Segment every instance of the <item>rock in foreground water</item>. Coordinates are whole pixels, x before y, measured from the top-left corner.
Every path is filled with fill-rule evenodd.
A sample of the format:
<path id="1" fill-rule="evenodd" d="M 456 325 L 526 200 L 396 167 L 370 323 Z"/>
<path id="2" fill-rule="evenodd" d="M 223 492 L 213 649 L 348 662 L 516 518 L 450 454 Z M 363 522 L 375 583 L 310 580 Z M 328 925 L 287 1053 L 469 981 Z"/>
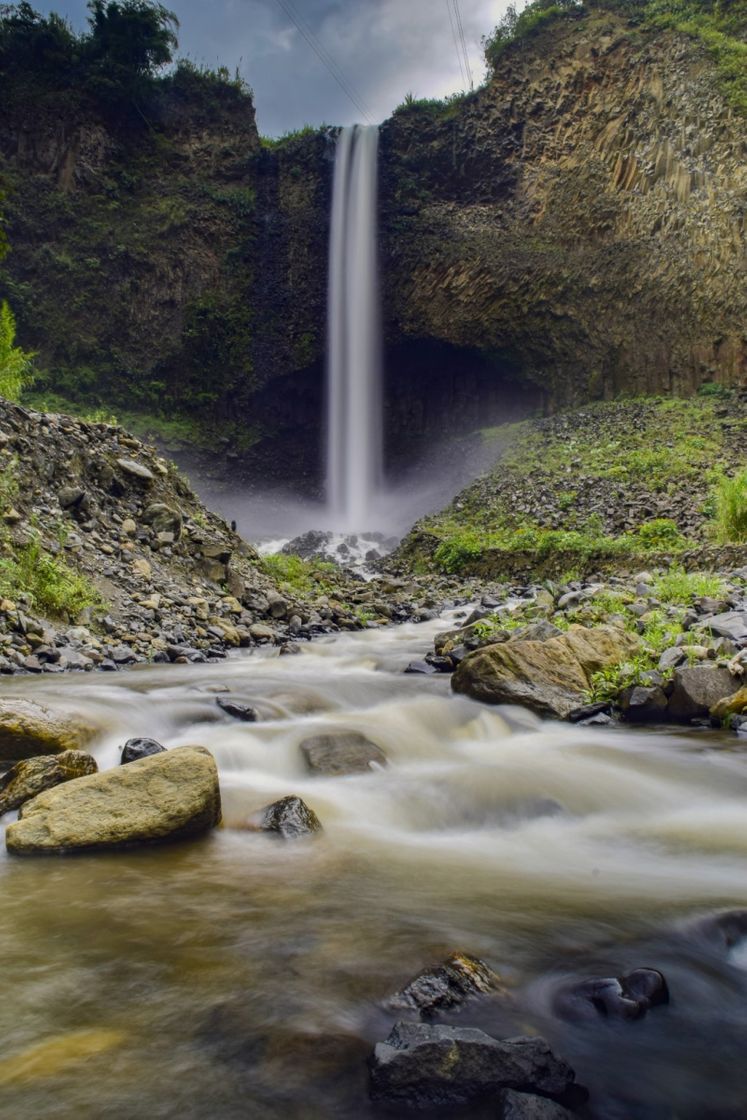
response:
<path id="1" fill-rule="evenodd" d="M 219 824 L 221 809 L 217 769 L 212 755 L 202 747 L 182 747 L 48 790 L 23 806 L 19 821 L 9 826 L 5 834 L 8 851 L 18 854 L 39 854 L 119 848 L 143 844 L 161 843 L 197 835 Z"/>
<path id="2" fill-rule="evenodd" d="M 364 736 L 355 732 L 340 732 L 317 736 L 306 739 L 299 745 L 309 770 L 314 773 L 332 776 L 338 776 L 366 772 L 376 768 L 386 766 L 387 762 L 384 752 Z"/>
<path id="3" fill-rule="evenodd" d="M 46 790 L 75 779 L 96 773 L 98 768 L 95 759 L 85 751 L 66 751 L 56 755 L 42 756 L 22 761 L 13 766 L 0 780 L 0 815 L 16 809 L 32 798 Z"/>
<path id="4" fill-rule="evenodd" d="M 500 978 L 482 961 L 464 954 L 454 953 L 442 965 L 422 971 L 400 991 L 388 1000 L 386 1006 L 394 1010 L 417 1010 L 424 1019 L 439 1012 L 455 1008 L 464 1004 L 469 998 L 501 989 Z"/>
<path id="5" fill-rule="evenodd" d="M 578 1020 L 601 1017 L 633 1020 L 641 1018 L 651 1007 L 668 1003 L 669 993 L 666 980 L 660 971 L 649 968 L 639 968 L 624 976 L 617 978 L 597 978 L 586 980 L 562 991 L 555 1001 L 555 1011 L 564 1018 Z"/>
<path id="6" fill-rule="evenodd" d="M 127 740 L 121 750 L 121 765 L 129 764 L 142 758 L 148 757 L 165 752 L 166 748 L 154 739 L 143 737 L 138 737 Z"/>
<path id="7" fill-rule="evenodd" d="M 288 796 L 266 807 L 263 811 L 259 827 L 263 831 L 271 832 L 279 835 L 285 839 L 292 839 L 322 831 L 322 825 L 316 814 L 307 806 L 303 800 L 295 796 Z"/>
<path id="8" fill-rule="evenodd" d="M 14 762 L 42 755 L 56 754 L 65 751 L 81 749 L 94 737 L 97 729 L 79 717 L 51 710 L 36 702 L 18 697 L 8 697 L 0 700 L 0 762 Z"/>
<path id="9" fill-rule="evenodd" d="M 554 1101 L 536 1095 L 506 1090 L 500 1097 L 501 1110 L 498 1114 L 501 1120 L 572 1120 L 573 1114 Z"/>
<path id="10" fill-rule="evenodd" d="M 471 654 L 460 663 L 452 679 L 453 690 L 489 704 L 520 704 L 543 716 L 565 718 L 584 703 L 592 674 L 629 658 L 638 650 L 638 640 L 628 632 L 609 626 L 601 626 L 591 629 L 572 625 L 568 632 L 545 641 L 517 641 L 487 646 Z"/>
<path id="11" fill-rule="evenodd" d="M 370 1060 L 371 1094 L 374 1100 L 388 1105 L 417 1109 L 464 1104 L 511 1089 L 562 1099 L 568 1094 L 575 1080 L 574 1072 L 565 1061 L 555 1056 L 544 1039 L 521 1037 L 499 1041 L 477 1029 L 400 1022 L 392 1030 L 386 1041 L 377 1045 Z"/>

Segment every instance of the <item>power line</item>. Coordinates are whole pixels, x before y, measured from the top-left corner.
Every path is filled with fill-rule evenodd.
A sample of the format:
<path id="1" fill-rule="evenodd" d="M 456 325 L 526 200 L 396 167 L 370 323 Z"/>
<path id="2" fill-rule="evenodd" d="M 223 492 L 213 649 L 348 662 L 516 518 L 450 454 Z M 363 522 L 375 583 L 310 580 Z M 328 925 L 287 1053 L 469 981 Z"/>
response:
<path id="1" fill-rule="evenodd" d="M 471 91 L 474 89 L 474 83 L 464 31 L 459 0 L 453 0 L 454 9 L 460 41 L 464 57 L 464 64 Z"/>
<path id="2" fill-rule="evenodd" d="M 303 22 L 289 0 L 277 0 L 278 5 L 295 26 L 346 95 L 359 111 L 368 123 L 374 123 L 366 107 L 333 59 L 322 45 L 314 34 Z"/>
<path id="3" fill-rule="evenodd" d="M 453 38 L 458 60 L 462 82 L 466 86 L 467 79 L 464 68 L 458 35 L 451 4 L 451 0 L 446 0 L 446 4 Z"/>

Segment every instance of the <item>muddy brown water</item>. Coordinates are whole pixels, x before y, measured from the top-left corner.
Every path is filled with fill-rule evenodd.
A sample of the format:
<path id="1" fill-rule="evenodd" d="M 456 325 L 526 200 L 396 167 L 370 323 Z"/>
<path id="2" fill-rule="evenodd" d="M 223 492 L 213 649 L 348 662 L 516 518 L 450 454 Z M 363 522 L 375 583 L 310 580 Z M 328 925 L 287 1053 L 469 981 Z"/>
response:
<path id="1" fill-rule="evenodd" d="M 591 1090 L 588 1117 L 645 1120 L 747 1116 L 743 1058 L 747 1032 L 747 951 L 738 940 L 729 950 L 701 924 L 710 915 L 747 904 L 747 758 L 737 739 L 711 732 L 585 728 L 539 721 L 521 710 L 491 709 L 450 694 L 448 679 L 404 676 L 403 667 L 426 650 L 444 621 L 334 637 L 308 646 L 299 657 L 241 656 L 219 666 L 151 667 L 120 674 L 8 680 L 1 688 L 86 712 L 107 729 L 93 749 L 101 767 L 117 764 L 117 748 L 128 736 L 149 735 L 170 746 L 199 742 L 215 753 L 221 776 L 226 826 L 203 840 L 157 849 L 41 860 L 0 858 L 0 956 L 4 988 L 0 1009 L 0 1116 L 60 1120 L 363 1118 L 378 1116 L 368 1101 L 365 1057 L 394 1021 L 380 1003 L 417 972 L 459 948 L 482 957 L 504 977 L 515 1002 L 474 1004 L 449 1020 L 497 1034 L 543 1033 Z M 638 965 L 660 968 L 668 978 L 672 1002 L 637 1022 L 564 1023 L 552 1011 L 556 990 L 568 980 L 619 974 Z M 338 728 L 357 730 L 377 741 L 391 760 L 387 770 L 347 778 L 310 777 L 297 747 L 305 736 Z M 302 796 L 324 822 L 318 839 L 285 843 L 239 828 L 254 811 L 289 792 Z M 259 724 L 239 724 L 217 710 L 215 688 L 223 687 L 261 712 Z"/>

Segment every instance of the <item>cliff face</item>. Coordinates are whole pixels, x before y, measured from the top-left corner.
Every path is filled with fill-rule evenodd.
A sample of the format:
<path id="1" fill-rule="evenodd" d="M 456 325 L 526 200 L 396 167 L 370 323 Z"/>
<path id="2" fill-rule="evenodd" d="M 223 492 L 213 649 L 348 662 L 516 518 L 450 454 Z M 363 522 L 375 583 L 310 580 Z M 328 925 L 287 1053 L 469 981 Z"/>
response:
<path id="1" fill-rule="evenodd" d="M 718 92 L 711 62 L 699 45 L 678 33 L 639 33 L 611 14 L 598 12 L 578 20 L 554 25 L 530 45 L 509 50 L 493 82 L 458 110 L 439 117 L 418 109 L 396 115 L 384 128 L 389 319 L 393 336 L 434 339 L 491 353 L 511 366 L 517 379 L 541 386 L 548 405 L 633 392 L 690 392 L 707 379 L 738 385 L 747 373 L 744 199 L 747 177 L 744 159 L 745 127 Z"/>
<path id="2" fill-rule="evenodd" d="M 388 425 L 394 451 L 453 428 L 477 426 L 501 416 L 624 393 L 693 392 L 704 380 L 741 385 L 747 371 L 744 198 L 747 187 L 744 123 L 721 96 L 705 48 L 679 33 L 637 30 L 613 14 L 599 11 L 551 25 L 530 42 L 510 48 L 488 87 L 446 107 L 413 106 L 399 111 L 382 127 L 381 232 L 389 370 Z M 251 99 L 235 92 L 175 90 L 161 98 L 149 127 L 122 137 L 101 121 L 66 114 L 50 100 L 41 114 L 17 105 L 0 123 L 0 149 L 11 252 L 3 266 L 2 287 L 17 312 L 23 345 L 37 349 L 55 387 L 67 395 L 97 396 L 115 407 L 200 417 L 221 425 L 248 467 L 294 478 L 317 470 L 322 395 L 327 242 L 334 135 L 325 129 L 267 147 L 258 141 Z"/>

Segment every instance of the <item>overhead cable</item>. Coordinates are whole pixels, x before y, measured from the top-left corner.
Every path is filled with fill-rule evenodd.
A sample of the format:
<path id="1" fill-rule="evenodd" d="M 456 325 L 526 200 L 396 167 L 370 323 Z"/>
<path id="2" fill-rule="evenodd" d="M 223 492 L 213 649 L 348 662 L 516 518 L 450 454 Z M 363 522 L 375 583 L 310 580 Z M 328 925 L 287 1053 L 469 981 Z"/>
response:
<path id="1" fill-rule="evenodd" d="M 460 72 L 463 83 L 466 87 L 467 79 L 464 68 L 456 24 L 451 4 L 451 0 L 446 0 L 446 4 L 453 38 L 458 60 Z"/>
<path id="2" fill-rule="evenodd" d="M 276 0 L 280 8 L 291 21 L 349 99 L 355 106 L 368 123 L 373 123 L 372 118 L 365 105 L 336 63 L 311 30 L 302 20 L 294 8 L 290 0 Z"/>
<path id="3" fill-rule="evenodd" d="M 459 37 L 464 58 L 464 64 L 469 84 L 470 90 L 474 90 L 474 85 L 473 76 L 470 64 L 460 6 L 460 0 L 453 0 L 454 9 Z"/>

